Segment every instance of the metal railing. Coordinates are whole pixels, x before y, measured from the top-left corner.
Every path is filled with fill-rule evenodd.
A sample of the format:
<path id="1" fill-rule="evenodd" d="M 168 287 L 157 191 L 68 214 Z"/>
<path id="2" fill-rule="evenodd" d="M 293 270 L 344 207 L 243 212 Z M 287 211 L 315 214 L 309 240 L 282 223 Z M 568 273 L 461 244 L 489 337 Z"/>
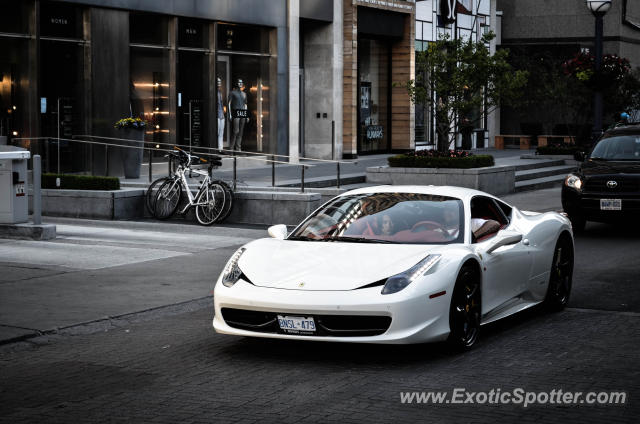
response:
<path id="1" fill-rule="evenodd" d="M 256 152 L 239 151 L 199 146 L 191 146 L 162 142 L 144 141 L 140 140 L 90 135 L 75 135 L 71 138 L 67 138 L 59 137 L 27 137 L 13 138 L 12 142 L 27 144 L 30 151 L 34 147 L 32 142 L 39 143 L 40 150 L 48 150 L 49 141 L 57 142 L 56 166 L 57 172 L 61 173 L 60 156 L 60 142 L 79 143 L 90 146 L 90 174 L 95 176 L 93 150 L 93 146 L 104 146 L 104 162 L 105 175 L 109 169 L 109 148 L 116 148 L 141 149 L 148 153 L 148 179 L 150 183 L 153 179 L 153 158 L 155 152 L 173 152 L 174 146 L 189 150 L 191 153 L 207 157 L 233 158 L 233 189 L 237 190 L 238 174 L 238 158 L 241 157 L 245 160 L 253 160 L 271 164 L 271 186 L 276 187 L 276 165 L 291 166 L 300 166 L 300 191 L 305 192 L 305 170 L 317 166 L 312 164 L 294 163 L 278 159 L 284 158 L 290 160 L 292 156 L 280 154 L 267 154 Z M 341 164 L 357 164 L 357 161 L 343 161 L 302 157 L 296 159 L 322 163 L 336 163 L 336 186 L 340 189 L 341 175 Z M 168 160 L 168 173 L 171 174 L 172 161 Z M 49 154 L 46 155 L 48 170 L 50 161 Z M 132 142 L 140 145 L 123 144 Z M 108 141 L 94 141 L 96 139 Z"/>

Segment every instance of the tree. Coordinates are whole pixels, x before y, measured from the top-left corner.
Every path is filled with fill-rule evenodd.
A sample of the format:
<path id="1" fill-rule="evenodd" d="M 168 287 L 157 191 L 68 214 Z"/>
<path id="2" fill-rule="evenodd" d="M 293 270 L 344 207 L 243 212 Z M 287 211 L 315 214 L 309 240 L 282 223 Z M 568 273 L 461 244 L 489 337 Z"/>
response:
<path id="1" fill-rule="evenodd" d="M 490 32 L 476 42 L 460 39 L 452 39 L 447 35 L 443 35 L 434 43 L 430 44 L 427 51 L 416 53 L 416 79 L 407 82 L 406 86 L 413 103 L 430 105 L 435 111 L 439 150 L 448 150 L 457 137 L 458 130 L 454 124 L 458 118 L 463 126 L 471 126 L 478 123 L 482 114 L 473 117 L 473 113 L 484 107 L 488 110 L 501 105 L 516 105 L 521 95 L 521 88 L 526 84 L 528 72 L 520 70 L 515 72 L 507 61 L 509 50 L 501 49 L 491 56 L 486 45 L 495 35 Z"/>

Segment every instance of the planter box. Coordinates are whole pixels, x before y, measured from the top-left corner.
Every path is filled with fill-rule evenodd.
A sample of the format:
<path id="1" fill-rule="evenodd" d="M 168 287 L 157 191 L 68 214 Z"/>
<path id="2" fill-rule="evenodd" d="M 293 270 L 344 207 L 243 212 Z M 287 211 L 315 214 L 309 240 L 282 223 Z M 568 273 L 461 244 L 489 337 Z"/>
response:
<path id="1" fill-rule="evenodd" d="M 323 203 L 320 193 L 295 193 L 252 191 L 235 192 L 235 203 L 232 212 L 225 222 L 230 223 L 255 224 L 273 225 L 277 224 L 296 225 Z"/>
<path id="2" fill-rule="evenodd" d="M 42 189 L 42 215 L 81 218 L 116 220 L 121 219 L 129 219 L 142 217 L 144 212 L 144 189 L 125 189 L 109 191 Z M 32 192 L 29 192 L 29 206 L 32 211 Z"/>
<path id="3" fill-rule="evenodd" d="M 475 189 L 496 195 L 514 192 L 515 185 L 515 166 L 497 166 L 471 169 L 441 168 L 405 168 L 382 166 L 366 168 L 366 173 L 367 184 L 413 185 L 440 185 L 457 186 Z"/>

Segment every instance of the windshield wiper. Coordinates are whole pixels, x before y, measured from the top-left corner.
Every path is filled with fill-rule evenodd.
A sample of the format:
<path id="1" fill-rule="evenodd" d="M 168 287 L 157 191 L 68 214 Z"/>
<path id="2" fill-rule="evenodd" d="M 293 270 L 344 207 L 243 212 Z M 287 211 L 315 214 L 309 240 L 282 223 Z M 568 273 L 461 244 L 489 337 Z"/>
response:
<path id="1" fill-rule="evenodd" d="M 323 241 L 323 239 L 316 238 L 302 235 L 297 235 L 299 236 L 291 236 L 287 238 L 287 240 L 302 241 Z"/>
<path id="2" fill-rule="evenodd" d="M 332 237 L 327 237 L 322 239 L 322 241 L 341 241 L 361 243 L 395 243 L 388 240 L 374 239 L 358 237 L 344 236 L 334 236 Z"/>

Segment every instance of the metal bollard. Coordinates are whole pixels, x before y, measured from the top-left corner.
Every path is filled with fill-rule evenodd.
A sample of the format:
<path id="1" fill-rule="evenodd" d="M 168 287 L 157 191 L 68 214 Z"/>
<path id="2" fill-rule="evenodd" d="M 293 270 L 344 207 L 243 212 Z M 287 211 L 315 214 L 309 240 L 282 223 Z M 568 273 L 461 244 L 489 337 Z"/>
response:
<path id="1" fill-rule="evenodd" d="M 41 197 L 41 155 L 34 155 L 33 158 L 33 225 L 39 225 L 42 223 L 41 216 L 42 206 Z"/>
<path id="2" fill-rule="evenodd" d="M 237 156 L 234 155 L 233 160 L 233 190 L 236 191 L 237 189 Z"/>
<path id="3" fill-rule="evenodd" d="M 172 158 L 173 157 L 169 156 L 168 161 L 168 176 L 171 177 L 172 171 Z"/>
<path id="4" fill-rule="evenodd" d="M 339 190 L 340 186 L 340 162 L 337 162 L 337 187 Z"/>
<path id="5" fill-rule="evenodd" d="M 152 182 L 152 160 L 153 152 L 152 148 L 150 148 L 148 149 L 149 153 L 149 162 L 148 181 L 151 182 Z"/>
<path id="6" fill-rule="evenodd" d="M 275 187 L 275 159 L 274 155 L 271 155 L 272 165 L 272 187 Z"/>
<path id="7" fill-rule="evenodd" d="M 305 173 L 305 167 L 303 164 L 301 167 L 301 193 L 304 193 L 305 183 L 304 177 Z"/>

